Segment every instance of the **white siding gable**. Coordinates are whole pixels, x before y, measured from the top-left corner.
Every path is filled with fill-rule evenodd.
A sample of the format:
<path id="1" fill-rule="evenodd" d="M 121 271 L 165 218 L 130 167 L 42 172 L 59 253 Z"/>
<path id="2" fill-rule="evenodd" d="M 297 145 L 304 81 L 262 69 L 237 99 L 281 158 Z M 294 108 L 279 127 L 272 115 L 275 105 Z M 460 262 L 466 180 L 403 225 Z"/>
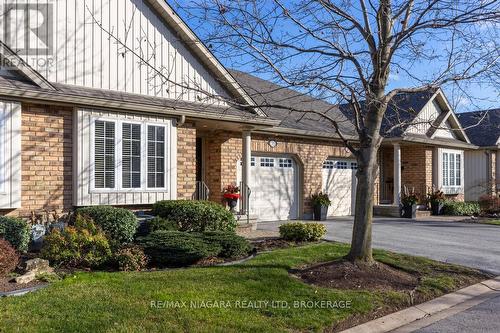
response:
<path id="1" fill-rule="evenodd" d="M 435 133 L 435 137 L 446 138 L 455 139 L 457 138 L 455 134 L 453 129 L 448 120 L 438 128 Z"/>
<path id="2" fill-rule="evenodd" d="M 443 112 L 439 105 L 435 99 L 433 99 L 432 102 L 428 103 L 421 111 L 414 120 L 414 124 L 408 127 L 406 133 L 425 135 L 431 126 L 430 124 L 435 121 L 438 116 Z"/>
<path id="3" fill-rule="evenodd" d="M 0 209 L 20 208 L 21 202 L 21 104 L 14 102 L 0 101 Z"/>
<path id="4" fill-rule="evenodd" d="M 53 31 L 47 27 L 48 34 L 54 39 L 51 54 L 43 45 L 31 55 L 19 53 L 31 66 L 51 82 L 160 97 L 190 101 L 199 101 L 207 96 L 186 87 L 195 88 L 213 95 L 228 96 L 227 92 L 196 58 L 156 13 L 142 0 L 56 0 L 52 1 L 38 1 L 39 4 L 49 4 L 47 17 L 53 18 Z M 4 29 L 0 29 L 0 39 L 18 53 L 24 45 L 21 10 L 16 15 L 18 30 L 6 37 Z M 13 3 L 11 0 L 0 0 L 0 6 Z M 3 14 L 0 18 L 0 25 L 4 27 Z M 126 47 L 117 42 L 114 37 L 118 38 Z M 146 66 L 143 61 L 148 62 L 152 67 Z M 163 76 L 159 75 L 155 70 L 160 71 Z M 203 100 L 211 103 L 215 100 Z M 39 19 L 43 19 L 43 12 Z"/>

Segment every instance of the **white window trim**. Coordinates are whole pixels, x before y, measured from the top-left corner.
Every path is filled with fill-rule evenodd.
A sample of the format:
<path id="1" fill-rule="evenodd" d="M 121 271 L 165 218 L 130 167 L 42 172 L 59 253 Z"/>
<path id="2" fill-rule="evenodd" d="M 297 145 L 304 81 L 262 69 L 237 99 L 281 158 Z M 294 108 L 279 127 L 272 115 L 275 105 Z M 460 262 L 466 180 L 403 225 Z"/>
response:
<path id="1" fill-rule="evenodd" d="M 170 140 L 171 136 L 169 123 L 150 121 L 139 121 L 131 119 L 121 119 L 112 117 L 92 116 L 90 123 L 90 174 L 89 178 L 90 184 L 90 193 L 111 193 L 160 192 L 164 192 L 168 193 L 170 191 L 169 162 L 173 156 L 169 155 L 168 145 L 174 144 Z M 115 188 L 96 188 L 95 185 L 95 121 L 105 121 L 115 123 Z M 141 187 L 133 188 L 124 188 L 122 182 L 122 133 L 122 123 L 141 124 Z M 165 130 L 165 141 L 164 150 L 165 160 L 164 187 L 157 187 L 153 188 L 147 186 L 147 163 L 148 159 L 147 150 L 147 125 L 163 127 Z"/>
<path id="2" fill-rule="evenodd" d="M 439 184 L 441 188 L 445 194 L 460 194 L 464 192 L 464 175 L 465 171 L 464 156 L 464 151 L 460 150 L 448 149 L 440 148 L 438 155 L 438 168 Z M 444 185 L 443 168 L 443 157 L 445 153 L 452 154 L 460 156 L 460 185 Z M 456 158 L 454 160 L 455 165 L 456 167 Z M 449 169 L 448 171 L 448 178 L 449 176 Z"/>
<path id="3" fill-rule="evenodd" d="M 7 160 L 6 158 L 7 148 L 6 146 L 8 141 L 6 135 L 6 122 L 5 120 L 6 116 L 6 112 L 2 109 L 0 113 L 0 194 L 5 195 L 7 194 L 6 190 L 7 170 L 8 169 L 6 165 Z"/>

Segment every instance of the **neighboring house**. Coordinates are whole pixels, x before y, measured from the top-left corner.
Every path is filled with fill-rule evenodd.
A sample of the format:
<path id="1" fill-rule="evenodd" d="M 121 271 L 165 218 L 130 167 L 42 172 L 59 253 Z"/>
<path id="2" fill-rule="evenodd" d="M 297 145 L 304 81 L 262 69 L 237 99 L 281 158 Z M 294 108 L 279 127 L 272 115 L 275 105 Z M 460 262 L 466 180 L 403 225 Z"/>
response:
<path id="1" fill-rule="evenodd" d="M 222 187 L 240 181 L 244 183 L 240 210 L 263 220 L 297 219 L 311 217 L 310 195 L 322 190 L 331 196 L 333 202 L 329 216 L 353 215 L 357 163 L 322 116 L 289 111 L 275 107 L 256 107 L 264 101 L 327 113 L 339 122 L 342 132 L 355 143 L 356 133 L 352 124 L 352 115 L 346 110 L 241 72 L 226 70 L 163 0 L 124 0 L 104 3 L 90 14 L 82 1 L 66 0 L 39 7 L 43 15 L 54 15 L 54 33 L 49 47 L 29 48 L 20 30 L 0 30 L 0 59 L 4 65 L 0 70 L 0 208 L 3 213 L 27 216 L 33 211 L 67 211 L 76 206 L 109 205 L 143 207 L 160 200 L 202 198 L 222 202 Z M 395 98 L 384 123 L 385 130 L 401 119 L 405 125 L 394 130 L 387 136 L 380 153 L 380 171 L 376 202 L 396 214 L 402 188 L 413 189 L 423 197 L 434 184 L 459 200 L 463 198 L 464 171 L 463 152 L 475 148 L 463 131 L 441 90 L 430 92 L 400 95 Z M 129 46 L 125 48 L 107 35 L 112 30 Z M 141 56 L 154 63 L 154 69 L 140 62 Z M 17 16 L 7 15 L 0 18 L 0 26 L 6 26 L 4 21 Z M 102 29 L 91 20 L 93 16 L 102 25 Z M 196 86 L 198 90 L 186 89 L 187 85 Z"/>
<path id="2" fill-rule="evenodd" d="M 500 109 L 493 109 L 489 110 L 461 113 L 457 115 L 462 125 L 474 145 L 481 147 L 477 150 L 467 151 L 465 155 L 465 166 L 466 170 L 465 177 L 465 200 L 470 201 L 477 201 L 482 195 L 491 194 L 500 191 L 500 180 L 498 176 L 500 172 Z"/>

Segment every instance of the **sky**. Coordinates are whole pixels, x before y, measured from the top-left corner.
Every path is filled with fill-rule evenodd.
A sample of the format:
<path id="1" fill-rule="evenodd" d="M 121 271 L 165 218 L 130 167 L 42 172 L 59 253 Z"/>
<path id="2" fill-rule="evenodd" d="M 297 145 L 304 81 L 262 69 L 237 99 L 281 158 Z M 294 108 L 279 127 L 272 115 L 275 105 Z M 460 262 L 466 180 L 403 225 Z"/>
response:
<path id="1" fill-rule="evenodd" d="M 457 112 L 462 112 L 482 110 L 500 107 L 500 89 L 498 82 L 485 84 L 467 83 L 461 85 L 462 92 L 453 85 L 442 86 L 448 99 Z M 192 2 L 180 0 L 175 2 L 168 1 L 173 7 L 177 9 L 178 13 L 201 39 L 204 42 L 204 36 L 210 33 L 211 25 L 193 17 L 180 7 Z M 414 63 L 407 62 L 400 64 L 413 73 L 417 73 L 423 76 L 430 76 L 445 64 L 433 60 Z M 214 54 L 226 67 L 248 72 L 252 72 L 253 69 L 251 64 L 242 65 L 239 60 L 235 66 L 235 60 L 227 57 L 227 51 L 222 47 L 214 47 L 210 49 Z M 388 89 L 404 87 L 411 87 L 415 86 L 415 81 L 400 71 L 392 70 L 389 82 Z M 439 53 L 440 48 L 445 47 L 436 41 L 426 44 L 428 49 Z M 275 29 L 279 31 L 292 31 L 294 27 L 283 22 L 282 26 L 278 25 Z M 279 83 L 275 78 L 267 74 L 256 74 L 263 78 Z M 471 98 L 465 98 L 463 91 L 465 91 Z M 300 57 L 295 62 L 301 62 Z M 498 33 L 497 29 L 494 33 Z"/>

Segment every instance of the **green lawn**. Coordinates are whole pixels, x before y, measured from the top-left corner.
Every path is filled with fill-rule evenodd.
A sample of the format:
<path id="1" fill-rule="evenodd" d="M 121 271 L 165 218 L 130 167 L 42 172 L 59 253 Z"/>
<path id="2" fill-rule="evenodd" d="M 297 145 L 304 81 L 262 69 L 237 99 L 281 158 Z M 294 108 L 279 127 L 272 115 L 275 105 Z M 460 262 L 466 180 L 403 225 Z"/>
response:
<path id="1" fill-rule="evenodd" d="M 496 225 L 500 226 L 500 220 L 493 220 L 487 219 L 489 220 L 481 220 L 480 223 L 492 225 Z"/>
<path id="2" fill-rule="evenodd" d="M 140 273 L 81 273 L 58 282 L 43 290 L 21 297 L 0 299 L 0 332 L 36 331 L 51 332 L 61 331 L 70 332 L 207 332 L 262 332 L 319 331 L 354 315 L 366 314 L 387 304 L 406 305 L 409 299 L 406 294 L 394 292 L 347 291 L 319 288 L 305 284 L 288 274 L 289 269 L 340 258 L 347 253 L 348 245 L 333 243 L 323 243 L 301 247 L 279 250 L 260 255 L 242 265 L 229 267 L 196 268 Z M 375 259 L 411 272 L 418 272 L 423 276 L 419 290 L 427 295 L 440 295 L 465 284 L 474 282 L 484 277 L 475 271 L 461 267 L 439 263 L 423 258 L 400 255 L 376 250 Z M 294 300 L 352 301 L 351 309 L 315 309 L 293 308 Z M 267 301 L 287 301 L 291 308 L 236 308 L 236 301 Z M 193 309 L 189 308 L 189 301 L 231 301 L 232 308 Z M 187 301 L 187 308 L 151 308 L 152 301 Z"/>

